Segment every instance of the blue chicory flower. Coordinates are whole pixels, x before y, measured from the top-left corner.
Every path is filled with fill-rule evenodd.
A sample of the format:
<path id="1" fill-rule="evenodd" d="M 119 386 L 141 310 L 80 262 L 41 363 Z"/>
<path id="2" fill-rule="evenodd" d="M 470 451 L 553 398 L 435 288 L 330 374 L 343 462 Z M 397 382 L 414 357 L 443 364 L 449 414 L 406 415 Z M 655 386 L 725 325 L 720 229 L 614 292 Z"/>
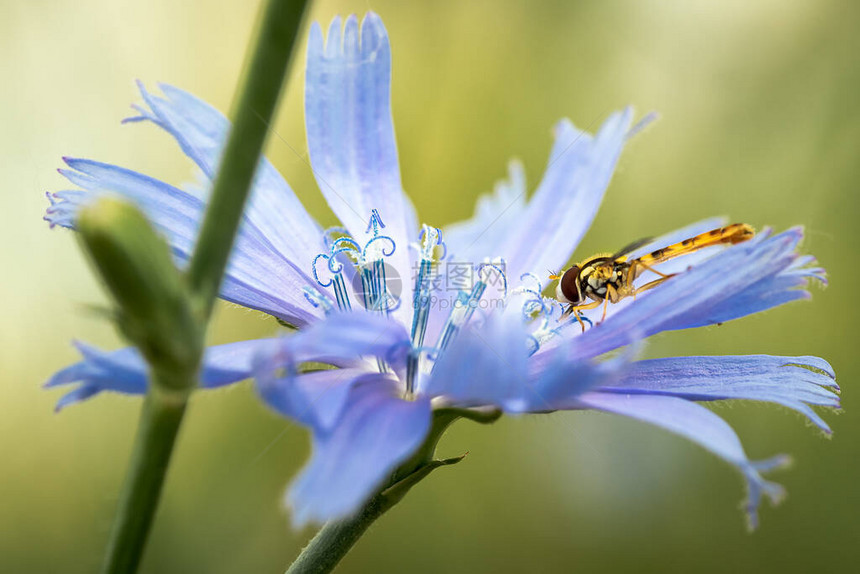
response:
<path id="1" fill-rule="evenodd" d="M 433 410 L 445 406 L 469 407 L 494 406 L 509 414 L 592 409 L 639 419 L 685 436 L 737 467 L 746 479 L 751 526 L 762 495 L 778 502 L 783 490 L 760 475 L 784 462 L 784 456 L 758 462 L 749 460 L 732 428 L 698 402 L 738 399 L 773 402 L 801 412 L 826 433 L 831 430 L 811 406 L 839 407 L 834 371 L 817 357 L 721 356 L 634 360 L 631 350 L 606 359 L 605 354 L 659 332 L 720 323 L 809 296 L 803 288 L 811 277 L 824 282 L 823 270 L 795 251 L 803 233 L 797 228 L 776 235 L 766 230 L 744 244 L 705 250 L 663 264 L 662 271 L 679 274 L 658 288 L 611 306 L 603 323 L 596 325 L 602 309 L 584 313 L 592 327 L 582 332 L 575 321 L 558 323 L 559 304 L 541 295 L 545 287 L 537 274 L 564 266 L 595 215 L 625 143 L 632 132 L 630 109 L 612 114 L 594 136 L 563 120 L 555 126 L 555 141 L 544 177 L 528 202 L 522 166 L 512 162 L 509 179 L 479 201 L 473 218 L 442 229 L 420 225 L 402 188 L 390 104 L 391 57 L 387 34 L 379 17 L 370 12 L 360 26 L 355 16 L 332 21 L 326 40 L 318 23 L 311 28 L 306 69 L 306 125 L 311 164 L 319 187 L 344 227 L 323 231 L 268 161 L 262 160 L 221 291 L 222 299 L 264 312 L 301 329 L 295 335 L 214 346 L 207 350 L 201 377 L 203 387 L 215 387 L 255 376 L 262 399 L 277 411 L 311 429 L 314 454 L 287 494 L 296 525 L 339 518 L 356 511 L 423 442 L 430 428 Z M 172 135 L 201 172 L 200 182 L 181 189 L 132 171 L 89 160 L 65 158 L 68 169 L 60 170 L 78 189 L 50 194 L 49 223 L 73 229 L 79 207 L 102 193 L 117 194 L 139 205 L 169 241 L 179 265 L 188 260 L 228 128 L 228 120 L 204 102 L 172 86 L 162 85 L 160 97 L 140 86 L 143 102 L 130 122 L 152 122 Z M 106 353 L 79 343 L 83 360 L 55 374 L 47 386 L 78 384 L 58 403 L 59 408 L 105 391 L 144 394 L 147 384 L 146 365 L 134 348 Z M 706 220 L 661 237 L 638 251 L 643 253 L 721 225 L 721 220 Z M 335 368 L 304 373 L 298 366 L 312 360 Z M 458 283 L 449 300 L 439 294 L 439 285 Z"/>

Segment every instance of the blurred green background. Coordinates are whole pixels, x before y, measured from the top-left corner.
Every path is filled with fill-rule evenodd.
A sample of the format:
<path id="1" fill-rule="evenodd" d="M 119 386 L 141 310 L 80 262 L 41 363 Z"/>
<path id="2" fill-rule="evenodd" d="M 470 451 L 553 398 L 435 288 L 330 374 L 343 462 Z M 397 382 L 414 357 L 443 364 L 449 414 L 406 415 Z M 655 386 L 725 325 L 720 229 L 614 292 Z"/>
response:
<path id="1" fill-rule="evenodd" d="M 739 475 L 720 460 L 675 436 L 628 420 L 583 412 L 503 420 L 489 428 L 460 423 L 442 442 L 441 455 L 471 452 L 464 464 L 437 472 L 375 526 L 342 565 L 342 572 L 505 572 L 726 571 L 740 568 L 779 572 L 854 570 L 860 557 L 856 391 L 858 199 L 860 5 L 846 1 L 616 2 L 447 1 L 417 3 L 316 1 L 312 17 L 327 23 L 335 13 L 378 11 L 388 27 L 393 47 L 393 103 L 404 183 L 424 221 L 439 225 L 471 215 L 474 199 L 505 174 L 509 157 L 523 159 L 532 188 L 544 169 L 554 121 L 567 115 L 580 126 L 597 125 L 610 111 L 632 103 L 640 114 L 658 109 L 663 119 L 627 147 L 600 214 L 577 255 L 617 247 L 634 238 L 662 233 L 707 216 L 726 215 L 757 227 L 806 225 L 805 246 L 829 270 L 830 287 L 813 289 L 814 299 L 716 328 L 655 336 L 646 355 L 753 353 L 820 355 L 833 362 L 844 390 L 845 416 L 825 413 L 835 433 L 830 441 L 796 414 L 772 406 L 737 404 L 716 407 L 738 432 L 753 459 L 790 452 L 797 464 L 773 477 L 788 486 L 789 499 L 778 509 L 763 508 L 761 531 L 749 535 L 738 504 L 744 493 Z M 119 126 L 137 96 L 132 79 L 172 82 L 228 111 L 258 5 L 234 1 L 51 1 L 0 3 L 0 234 L 0 572 L 92 572 L 100 563 L 141 400 L 109 394 L 53 415 L 58 392 L 39 389 L 53 371 L 77 359 L 69 340 L 80 338 L 111 349 L 121 344 L 111 327 L 86 308 L 105 301 L 70 233 L 50 230 L 42 220 L 46 191 L 67 187 L 55 170 L 64 154 L 89 157 L 130 167 L 177 184 L 187 179 L 190 165 L 167 136 L 152 127 Z M 198 394 L 193 400 L 143 567 L 144 572 L 280 572 L 313 532 L 291 532 L 281 501 L 285 486 L 307 457 L 307 434 L 263 408 L 246 382 L 228 390 Z M 314 215 L 332 225 L 305 161 L 276 137 L 267 152 Z M 306 154 L 302 114 L 304 49 L 279 113 L 276 131 L 300 153 Z M 254 312 L 221 306 L 211 339 L 222 342 L 272 334 L 276 323 Z"/>

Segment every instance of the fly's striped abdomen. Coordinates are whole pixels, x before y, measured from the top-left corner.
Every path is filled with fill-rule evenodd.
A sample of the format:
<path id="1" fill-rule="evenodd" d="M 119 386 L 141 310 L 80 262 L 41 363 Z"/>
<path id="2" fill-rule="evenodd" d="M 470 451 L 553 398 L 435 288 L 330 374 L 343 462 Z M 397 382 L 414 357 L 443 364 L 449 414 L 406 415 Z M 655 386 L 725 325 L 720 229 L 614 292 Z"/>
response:
<path id="1" fill-rule="evenodd" d="M 723 244 L 737 244 L 751 239 L 755 232 L 751 226 L 740 222 L 706 232 L 678 243 L 659 249 L 638 258 L 635 261 L 645 266 L 652 266 L 676 257 L 697 251 L 703 248 Z"/>

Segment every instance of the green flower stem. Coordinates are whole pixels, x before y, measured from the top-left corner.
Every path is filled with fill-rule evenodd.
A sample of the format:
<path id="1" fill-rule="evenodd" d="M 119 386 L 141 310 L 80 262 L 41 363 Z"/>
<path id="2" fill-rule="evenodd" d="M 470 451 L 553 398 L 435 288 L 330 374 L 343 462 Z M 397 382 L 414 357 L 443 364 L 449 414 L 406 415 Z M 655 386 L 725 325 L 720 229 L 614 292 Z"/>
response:
<path id="1" fill-rule="evenodd" d="M 129 302 L 116 287 L 117 272 L 113 250 L 89 249 L 119 308 L 120 328 L 142 350 L 150 365 L 151 382 L 142 412 L 131 461 L 110 538 L 103 573 L 132 574 L 137 570 L 156 509 L 172 452 L 190 393 L 196 385 L 202 351 L 202 340 L 224 272 L 247 198 L 288 68 L 307 0 L 267 0 L 257 29 L 255 42 L 235 104 L 233 122 L 195 250 L 183 282 L 190 292 L 181 302 L 193 309 L 194 335 L 179 342 L 186 354 L 170 352 L 171 358 L 184 357 L 178 364 L 159 352 L 159 333 L 167 340 L 175 339 L 174 334 L 159 328 L 152 315 L 141 314 L 138 309 L 126 309 L 127 305 L 141 306 L 136 300 Z M 119 233 L 119 247 L 125 247 L 128 238 Z M 132 247 L 131 253 L 141 256 L 141 250 Z M 98 224 L 117 223 L 96 218 Z M 141 341 L 154 344 L 153 348 L 141 345 Z M 156 301 L 158 294 L 146 293 Z M 167 311 L 165 307 L 158 305 L 158 310 Z"/>
<path id="2" fill-rule="evenodd" d="M 157 391 L 149 393 L 145 400 L 130 465 L 111 532 L 103 572 L 107 574 L 128 574 L 137 570 L 157 506 L 176 438 L 186 406 L 186 397 L 175 393 L 167 394 Z"/>
<path id="3" fill-rule="evenodd" d="M 188 271 L 191 290 L 197 298 L 204 316 L 210 313 L 222 279 L 234 238 L 242 217 L 243 210 L 288 68 L 295 41 L 305 8 L 306 0 L 268 0 L 258 30 L 256 44 L 235 104 L 233 122 L 220 167 L 213 186 L 212 194 L 196 247 Z"/>
<path id="4" fill-rule="evenodd" d="M 393 473 L 391 480 L 353 516 L 342 520 L 326 523 L 303 550 L 287 570 L 285 574 L 327 574 L 333 570 L 375 520 L 399 502 L 413 486 L 425 478 L 435 469 L 460 462 L 466 455 L 442 460 L 433 459 L 439 439 L 449 426 L 459 418 L 466 418 L 482 424 L 491 424 L 501 416 L 501 411 L 494 409 L 471 409 L 443 408 L 434 411 L 432 427 L 423 445 Z"/>
<path id="5" fill-rule="evenodd" d="M 324 574 L 332 571 L 374 521 L 387 511 L 393 504 L 381 494 L 373 498 L 353 517 L 344 520 L 327 523 L 314 537 L 288 569 L 286 574 Z"/>

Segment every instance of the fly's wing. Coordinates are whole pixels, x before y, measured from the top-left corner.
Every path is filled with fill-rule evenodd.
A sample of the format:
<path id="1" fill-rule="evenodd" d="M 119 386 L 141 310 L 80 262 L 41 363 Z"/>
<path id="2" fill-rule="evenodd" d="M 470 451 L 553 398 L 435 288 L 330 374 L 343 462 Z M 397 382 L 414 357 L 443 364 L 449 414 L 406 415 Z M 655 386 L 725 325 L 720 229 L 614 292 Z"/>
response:
<path id="1" fill-rule="evenodd" d="M 627 245 L 612 255 L 612 259 L 616 260 L 622 258 L 626 256 L 632 252 L 654 241 L 654 237 L 647 237 L 635 241 Z"/>

